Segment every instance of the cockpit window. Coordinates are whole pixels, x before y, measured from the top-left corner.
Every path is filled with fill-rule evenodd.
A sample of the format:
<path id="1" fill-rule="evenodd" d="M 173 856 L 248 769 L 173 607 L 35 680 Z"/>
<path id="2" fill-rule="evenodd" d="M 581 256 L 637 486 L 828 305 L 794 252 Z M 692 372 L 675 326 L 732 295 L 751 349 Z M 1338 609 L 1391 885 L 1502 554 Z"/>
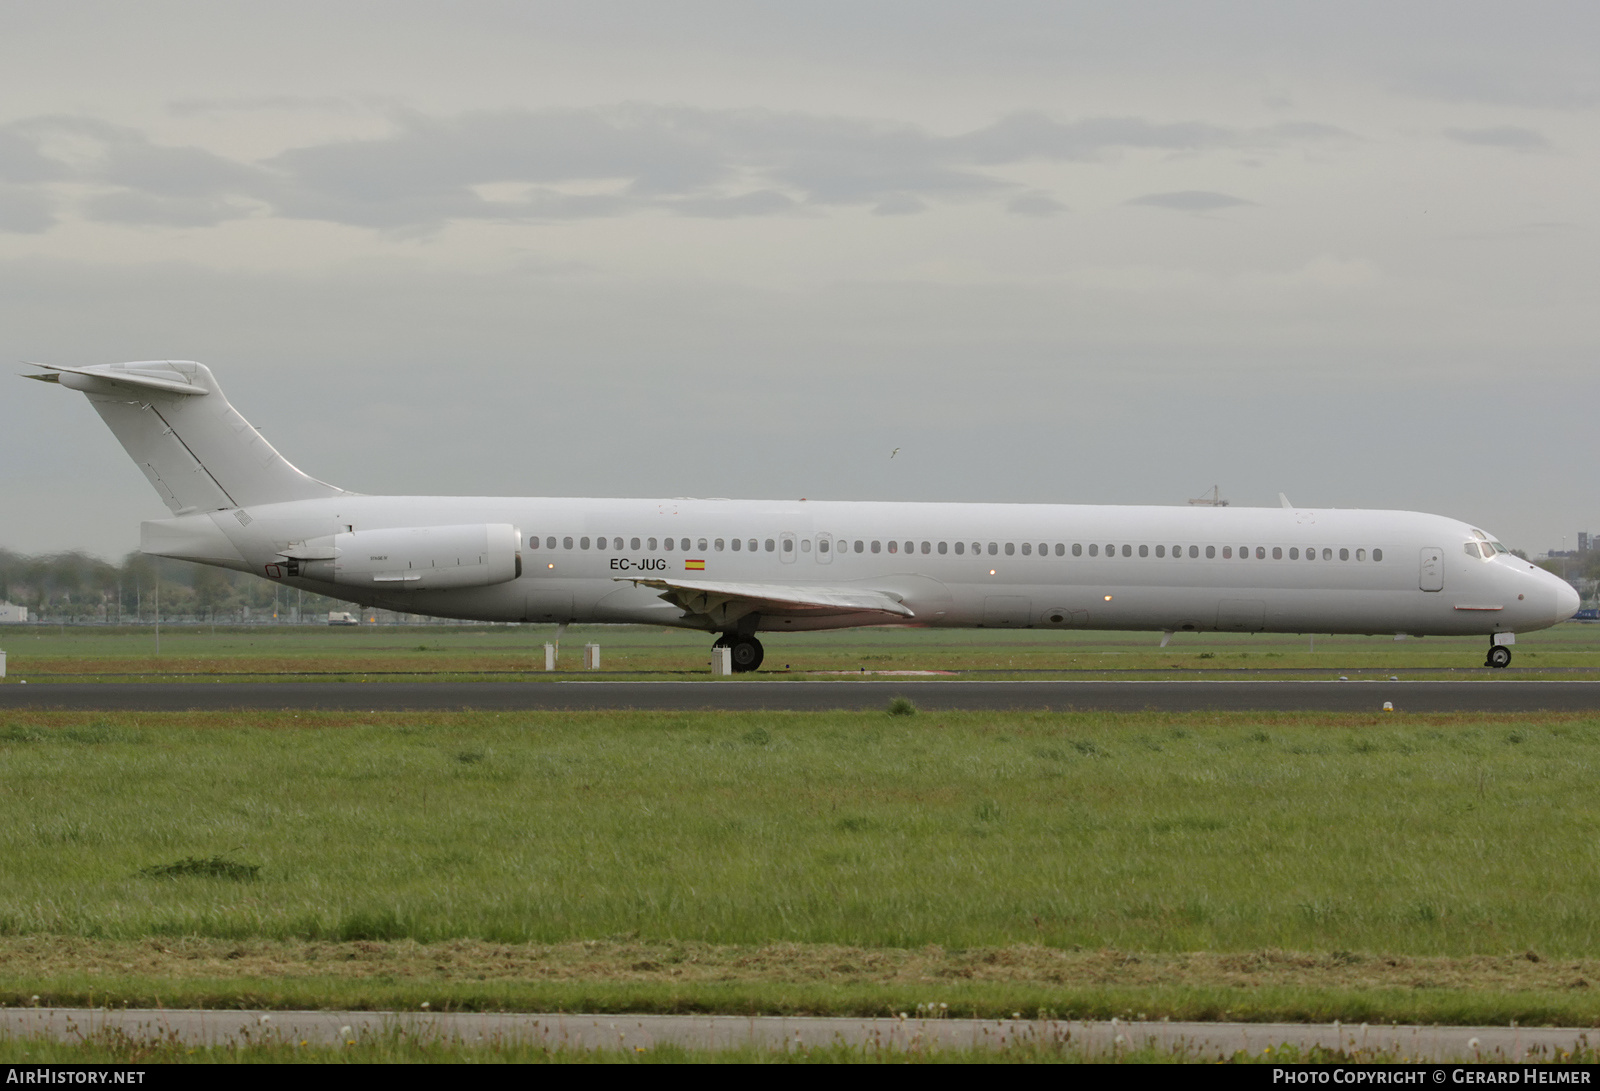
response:
<path id="1" fill-rule="evenodd" d="M 1480 530 L 1474 528 L 1470 528 L 1470 532 L 1477 540 L 1489 540 L 1489 536 Z"/>
<path id="2" fill-rule="evenodd" d="M 1510 554 L 1510 550 L 1497 540 L 1494 540 L 1490 543 L 1496 553 Z"/>

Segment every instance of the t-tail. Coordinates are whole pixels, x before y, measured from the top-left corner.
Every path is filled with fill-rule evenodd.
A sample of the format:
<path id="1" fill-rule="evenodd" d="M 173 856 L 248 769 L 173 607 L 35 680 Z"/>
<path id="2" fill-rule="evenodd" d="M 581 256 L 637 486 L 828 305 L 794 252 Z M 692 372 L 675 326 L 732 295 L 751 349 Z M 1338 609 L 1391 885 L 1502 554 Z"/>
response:
<path id="1" fill-rule="evenodd" d="M 207 366 L 191 361 L 145 361 L 72 368 L 39 363 L 48 372 L 28 377 L 82 391 L 175 515 L 342 495 L 345 491 L 305 474 L 281 456 L 272 445 L 231 406 Z"/>

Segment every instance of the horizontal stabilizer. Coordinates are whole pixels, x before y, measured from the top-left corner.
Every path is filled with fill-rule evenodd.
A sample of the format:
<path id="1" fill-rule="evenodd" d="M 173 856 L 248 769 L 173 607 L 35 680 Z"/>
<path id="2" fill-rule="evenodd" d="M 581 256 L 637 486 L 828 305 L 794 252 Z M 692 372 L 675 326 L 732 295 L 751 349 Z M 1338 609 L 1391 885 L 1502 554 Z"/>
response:
<path id="1" fill-rule="evenodd" d="M 211 393 L 208 388 L 187 381 L 177 372 L 169 371 L 160 376 L 137 371 L 124 366 L 90 368 L 76 368 L 31 362 L 29 366 L 48 368 L 54 374 L 26 376 L 37 380 L 59 382 L 61 373 L 83 376 L 101 382 L 170 394 L 196 396 Z"/>
<path id="2" fill-rule="evenodd" d="M 619 582 L 628 582 L 662 591 L 661 597 L 692 614 L 704 615 L 721 624 L 729 624 L 748 614 L 811 617 L 878 614 L 907 618 L 916 616 L 897 597 L 885 592 L 850 585 L 684 580 L 644 577 L 613 577 Z"/>

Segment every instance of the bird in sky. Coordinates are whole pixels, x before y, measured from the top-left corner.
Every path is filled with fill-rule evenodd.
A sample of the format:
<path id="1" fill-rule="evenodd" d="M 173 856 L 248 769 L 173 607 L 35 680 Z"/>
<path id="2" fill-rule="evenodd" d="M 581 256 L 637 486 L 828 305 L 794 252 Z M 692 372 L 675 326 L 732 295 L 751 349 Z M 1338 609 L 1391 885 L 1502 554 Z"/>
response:
<path id="1" fill-rule="evenodd" d="M 900 449 L 899 447 L 895 447 L 891 453 L 890 458 L 893 459 Z"/>

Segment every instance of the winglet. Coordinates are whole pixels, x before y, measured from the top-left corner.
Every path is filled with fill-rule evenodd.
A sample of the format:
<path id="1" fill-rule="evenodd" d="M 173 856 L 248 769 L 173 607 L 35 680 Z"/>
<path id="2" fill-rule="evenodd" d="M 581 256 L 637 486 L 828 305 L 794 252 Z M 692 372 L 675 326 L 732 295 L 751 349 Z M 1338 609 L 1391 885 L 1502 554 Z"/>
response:
<path id="1" fill-rule="evenodd" d="M 1292 509 L 1293 506 L 1282 491 L 1278 495 L 1281 507 L 1285 509 Z"/>

